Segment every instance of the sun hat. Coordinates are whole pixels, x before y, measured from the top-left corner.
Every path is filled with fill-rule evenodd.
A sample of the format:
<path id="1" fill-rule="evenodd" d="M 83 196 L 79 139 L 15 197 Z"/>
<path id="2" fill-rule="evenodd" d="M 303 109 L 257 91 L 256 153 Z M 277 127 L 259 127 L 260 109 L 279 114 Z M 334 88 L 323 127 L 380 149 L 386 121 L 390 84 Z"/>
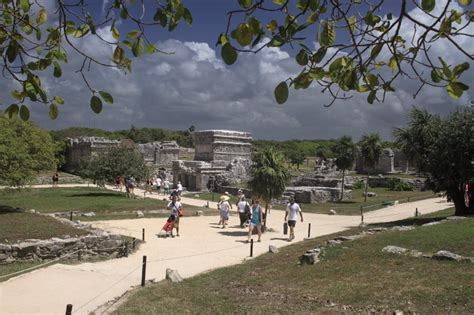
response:
<path id="1" fill-rule="evenodd" d="M 222 201 L 226 201 L 230 200 L 230 197 L 226 195 L 222 195 L 221 197 L 220 195 L 220 200 Z"/>

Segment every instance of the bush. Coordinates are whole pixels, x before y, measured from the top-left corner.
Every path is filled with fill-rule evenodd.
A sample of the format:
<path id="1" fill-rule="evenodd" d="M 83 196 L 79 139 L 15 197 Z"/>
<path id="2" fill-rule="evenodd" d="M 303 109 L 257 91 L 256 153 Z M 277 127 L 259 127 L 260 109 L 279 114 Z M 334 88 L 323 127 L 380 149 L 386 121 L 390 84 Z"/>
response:
<path id="1" fill-rule="evenodd" d="M 401 178 L 390 178 L 388 181 L 388 185 L 390 186 L 387 188 L 391 191 L 413 191 L 414 189 L 413 185 L 400 179 Z"/>
<path id="2" fill-rule="evenodd" d="M 353 189 L 361 189 L 365 187 L 365 182 L 364 180 L 360 180 L 356 182 L 353 185 Z"/>

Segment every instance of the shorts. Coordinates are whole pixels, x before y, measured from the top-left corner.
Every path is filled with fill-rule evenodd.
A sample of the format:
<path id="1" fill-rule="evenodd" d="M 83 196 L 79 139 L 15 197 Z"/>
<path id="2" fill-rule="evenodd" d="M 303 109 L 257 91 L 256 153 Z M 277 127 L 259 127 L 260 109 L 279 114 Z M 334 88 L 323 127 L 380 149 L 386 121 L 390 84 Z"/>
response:
<path id="1" fill-rule="evenodd" d="M 288 226 L 291 227 L 295 227 L 296 223 L 296 220 L 288 220 Z"/>

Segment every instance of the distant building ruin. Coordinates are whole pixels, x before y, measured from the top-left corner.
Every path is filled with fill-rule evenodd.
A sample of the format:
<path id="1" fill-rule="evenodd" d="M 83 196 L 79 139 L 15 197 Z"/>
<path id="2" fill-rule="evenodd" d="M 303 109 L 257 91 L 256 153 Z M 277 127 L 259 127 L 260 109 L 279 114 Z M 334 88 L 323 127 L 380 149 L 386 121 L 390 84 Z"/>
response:
<path id="1" fill-rule="evenodd" d="M 194 131 L 193 136 L 195 147 L 195 155 L 194 160 L 190 161 L 179 160 L 173 161 L 173 183 L 180 181 L 188 190 L 198 191 L 212 189 L 213 183 L 222 184 L 226 184 L 248 180 L 248 175 L 251 162 L 252 138 L 250 133 L 237 131 L 223 130 L 202 130 L 204 131 Z"/>
<path id="2" fill-rule="evenodd" d="M 359 153 L 356 159 L 355 170 L 360 173 L 367 173 L 367 171 L 381 173 L 388 173 L 407 172 L 413 168 L 408 162 L 406 155 L 402 152 L 398 150 L 394 150 L 386 147 L 383 151 L 376 165 L 372 168 L 367 167 L 364 162 L 363 156 Z"/>

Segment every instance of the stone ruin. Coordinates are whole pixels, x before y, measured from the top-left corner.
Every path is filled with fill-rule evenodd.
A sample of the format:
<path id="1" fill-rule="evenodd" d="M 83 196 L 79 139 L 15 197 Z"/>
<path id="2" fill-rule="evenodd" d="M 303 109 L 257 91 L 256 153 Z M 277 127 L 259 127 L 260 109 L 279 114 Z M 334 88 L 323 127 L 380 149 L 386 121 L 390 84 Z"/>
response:
<path id="1" fill-rule="evenodd" d="M 113 147 L 124 146 L 136 146 L 138 150 L 142 155 L 144 160 L 148 165 L 152 165 L 158 168 L 167 168 L 171 167 L 172 161 L 177 160 L 182 149 L 175 141 L 160 141 L 142 144 L 136 144 L 132 141 L 128 139 L 118 140 L 112 140 L 101 137 L 78 137 L 69 139 L 69 145 L 66 151 L 66 162 L 62 169 L 72 173 L 78 166 L 81 160 L 88 158 L 93 155 L 105 152 Z"/>
<path id="2" fill-rule="evenodd" d="M 414 166 L 410 165 L 408 160 L 405 154 L 399 150 L 395 150 L 388 148 L 384 149 L 377 163 L 373 168 L 369 168 L 364 165 L 364 160 L 361 154 L 357 155 L 354 170 L 360 173 L 367 173 L 367 171 L 374 173 L 389 173 L 406 172 L 414 170 Z"/>
<path id="3" fill-rule="evenodd" d="M 180 181 L 187 190 L 195 191 L 210 190 L 214 190 L 216 186 L 228 185 L 233 183 L 247 181 L 251 162 L 251 134 L 246 132 L 223 130 L 205 130 L 201 131 L 195 131 L 193 135 L 195 147 L 195 156 L 193 161 L 179 160 L 173 161 L 173 183 Z"/>

